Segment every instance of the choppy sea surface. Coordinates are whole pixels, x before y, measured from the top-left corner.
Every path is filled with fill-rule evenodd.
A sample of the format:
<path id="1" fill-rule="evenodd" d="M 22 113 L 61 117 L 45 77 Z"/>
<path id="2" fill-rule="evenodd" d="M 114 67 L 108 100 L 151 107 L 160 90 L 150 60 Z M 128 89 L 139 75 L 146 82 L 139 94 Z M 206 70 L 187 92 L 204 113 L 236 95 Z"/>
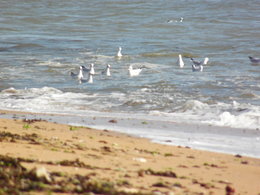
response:
<path id="1" fill-rule="evenodd" d="M 119 114 L 130 116 L 142 115 L 148 118 L 153 117 L 163 120 L 193 124 L 209 124 L 215 126 L 225 126 L 239 128 L 255 129 L 260 127 L 260 65 L 250 63 L 248 56 L 260 57 L 260 0 L 177 0 L 130 0 L 102 0 L 98 1 L 70 0 L 40 1 L 26 0 L 2 0 L 0 12 L 0 109 L 49 113 L 78 114 L 82 116 L 92 113 L 101 113 L 105 115 Z M 95 63 L 94 84 L 80 83 L 69 75 L 71 71 L 77 73 L 81 65 L 88 67 L 90 63 Z M 203 72 L 192 72 L 190 57 L 199 60 L 209 57 L 209 63 L 205 65 Z M 128 65 L 136 67 L 144 67 L 140 75 L 136 77 L 128 77 Z M 111 77 L 100 74 L 107 64 L 111 64 Z M 185 65 L 182 69 L 177 64 L 178 54 L 182 54 Z M 123 57 L 119 59 L 115 57 L 119 46 L 122 47 Z M 179 22 L 182 16 L 184 21 Z"/>

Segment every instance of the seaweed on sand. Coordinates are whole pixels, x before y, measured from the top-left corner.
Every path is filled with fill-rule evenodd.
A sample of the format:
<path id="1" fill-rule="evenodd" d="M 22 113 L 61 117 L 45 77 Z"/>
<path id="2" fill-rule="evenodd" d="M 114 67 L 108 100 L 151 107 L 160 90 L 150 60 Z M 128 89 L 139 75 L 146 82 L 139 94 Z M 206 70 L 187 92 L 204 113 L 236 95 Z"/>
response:
<path id="1" fill-rule="evenodd" d="M 92 179 L 90 175 L 83 176 L 78 174 L 74 175 L 71 175 L 54 172 L 52 173 L 47 173 L 49 178 L 47 179 L 43 176 L 39 176 L 36 168 L 28 170 L 21 165 L 22 159 L 14 158 L 7 156 L 0 155 L 0 195 L 5 195 L 10 194 L 17 195 L 21 194 L 25 192 L 45 192 L 52 193 L 50 192 L 65 193 L 84 194 L 90 192 L 97 194 L 117 195 L 121 194 L 123 195 L 144 194 L 139 192 L 138 193 L 126 192 L 119 190 L 117 184 L 108 180 L 96 180 Z M 69 166 L 70 165 L 75 165 L 74 162 L 71 164 L 71 162 L 62 162 Z M 79 166 L 85 166 L 84 164 Z"/>
<path id="2" fill-rule="evenodd" d="M 20 164 L 20 160 L 18 159 L 6 156 L 0 155 L 0 194 L 20 194 L 21 191 L 32 191 L 30 190 L 37 191 L 41 191 L 45 188 L 44 181 L 40 178 L 37 177 L 34 171 L 28 171 Z"/>
<path id="3" fill-rule="evenodd" d="M 32 144 L 40 144 L 39 141 L 39 136 L 36 134 L 35 133 L 22 135 L 17 134 L 4 131 L 0 132 L 0 142 L 6 141 L 15 142 L 18 140 L 23 141 L 27 141 L 31 143 Z"/>

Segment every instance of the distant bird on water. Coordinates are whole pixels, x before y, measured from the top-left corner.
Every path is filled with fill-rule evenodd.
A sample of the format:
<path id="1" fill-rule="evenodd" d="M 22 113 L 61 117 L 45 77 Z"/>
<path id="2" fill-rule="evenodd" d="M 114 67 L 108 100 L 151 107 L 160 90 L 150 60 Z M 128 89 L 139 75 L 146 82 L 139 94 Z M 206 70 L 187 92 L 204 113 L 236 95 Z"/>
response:
<path id="1" fill-rule="evenodd" d="M 85 82 L 89 83 L 93 83 L 93 74 L 92 74 L 90 69 L 89 68 L 88 75 L 88 79 L 85 79 L 83 73 L 84 68 L 83 67 L 85 66 L 80 66 L 79 69 L 79 73 L 77 74 L 73 72 L 70 73 L 70 74 L 72 77 L 77 78 L 77 79 L 80 84 L 83 83 L 87 83 Z"/>
<path id="2" fill-rule="evenodd" d="M 181 17 L 179 21 L 175 21 L 178 22 L 183 22 L 183 19 L 185 18 Z"/>
<path id="3" fill-rule="evenodd" d="M 77 77 L 80 82 L 83 78 L 83 69 L 81 65 L 80 68 L 80 69 Z"/>
<path id="4" fill-rule="evenodd" d="M 111 76 L 110 69 L 111 65 L 110 67 L 110 64 L 107 64 L 106 68 L 104 68 L 106 69 L 102 71 L 102 75 L 103 74 L 107 76 Z"/>
<path id="5" fill-rule="evenodd" d="M 193 73 L 194 72 L 198 71 L 202 72 L 203 70 L 203 65 L 206 65 L 208 62 L 209 60 L 210 59 L 206 57 L 204 60 L 205 61 L 197 61 L 192 58 L 191 59 L 192 63 L 193 61 L 192 68 Z"/>
<path id="6" fill-rule="evenodd" d="M 182 16 L 179 20 L 175 20 L 176 23 L 178 22 L 182 23 L 184 18 Z M 172 23 L 174 20 L 169 19 L 168 21 L 167 19 L 167 23 Z"/>
<path id="7" fill-rule="evenodd" d="M 93 75 L 95 74 L 94 65 L 94 63 L 91 63 L 90 65 L 90 69 L 89 73 Z"/>
<path id="8" fill-rule="evenodd" d="M 248 56 L 251 62 L 251 63 L 256 64 L 260 64 L 260 58 L 256 58 L 249 56 Z"/>
<path id="9" fill-rule="evenodd" d="M 82 71 L 78 71 L 80 72 L 78 74 L 71 71 L 70 74 L 70 76 L 74 78 L 78 77 L 82 77 L 80 76 L 83 75 Z M 79 69 L 82 70 L 82 66 L 80 66 Z"/>
<path id="10" fill-rule="evenodd" d="M 71 77 L 76 78 L 79 80 L 82 78 L 83 78 L 83 74 L 82 69 L 83 69 L 81 65 L 79 68 L 79 73 L 77 74 L 73 72 L 70 72 Z"/>
<path id="11" fill-rule="evenodd" d="M 129 73 L 129 74 L 131 77 L 136 76 L 137 76 L 141 73 L 142 69 L 142 68 L 133 69 L 132 65 L 130 65 L 128 69 Z"/>
<path id="12" fill-rule="evenodd" d="M 122 50 L 121 46 L 120 48 L 119 46 L 118 51 L 116 55 L 116 57 L 121 58 L 123 56 L 121 52 Z"/>
<path id="13" fill-rule="evenodd" d="M 199 65 L 197 66 L 193 64 L 192 67 L 192 71 L 195 72 L 202 72 L 203 70 L 203 65 Z"/>
<path id="14" fill-rule="evenodd" d="M 83 78 L 83 77 L 79 79 L 79 83 L 81 84 L 82 83 L 93 83 L 93 74 L 89 72 L 88 74 L 88 78 L 86 79 Z"/>
<path id="15" fill-rule="evenodd" d="M 180 53 L 177 61 L 177 63 L 181 69 L 182 68 L 184 67 L 184 63 L 182 59 L 182 55 Z"/>
<path id="16" fill-rule="evenodd" d="M 193 64 L 197 66 L 202 65 L 206 65 L 208 63 L 209 59 L 207 56 L 204 60 L 205 61 L 197 61 L 192 58 L 191 57 L 191 61 L 193 62 Z"/>

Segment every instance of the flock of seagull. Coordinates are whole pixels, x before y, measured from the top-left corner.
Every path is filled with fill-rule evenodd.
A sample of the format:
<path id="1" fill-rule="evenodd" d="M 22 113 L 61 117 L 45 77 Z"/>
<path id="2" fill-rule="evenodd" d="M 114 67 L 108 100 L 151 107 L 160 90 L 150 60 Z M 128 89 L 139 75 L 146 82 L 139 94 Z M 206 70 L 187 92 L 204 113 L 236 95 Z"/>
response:
<path id="1" fill-rule="evenodd" d="M 91 63 L 88 69 L 84 66 L 80 66 L 79 68 L 79 72 L 78 73 L 70 72 L 70 75 L 74 78 L 78 78 L 76 79 L 80 82 L 78 83 L 93 83 L 93 76 L 95 75 L 94 64 L 95 63 Z M 190 59 L 192 63 L 192 71 L 195 72 L 202 72 L 203 70 L 203 66 L 207 64 L 209 60 L 209 58 L 207 57 L 202 61 L 197 61 L 192 58 L 190 58 Z M 128 70 L 129 76 L 132 77 L 137 76 L 142 72 L 143 68 L 136 68 L 134 69 L 132 65 L 129 65 Z M 107 77 L 111 76 L 110 68 L 111 68 L 110 64 L 107 64 L 106 68 L 101 72 L 104 75 L 109 76 Z M 180 68 L 183 68 L 184 66 L 184 62 L 180 53 L 178 57 L 177 63 Z M 260 59 L 249 56 L 249 60 L 250 60 L 252 64 L 258 64 L 260 63 Z M 120 59 L 123 55 L 122 54 L 122 49 L 123 48 L 119 47 L 117 52 L 116 57 Z M 84 73 L 88 73 L 88 77 L 86 78 L 84 77 Z"/>
<path id="2" fill-rule="evenodd" d="M 73 72 L 70 72 L 70 75 L 74 78 L 78 78 L 76 79 L 80 82 L 78 83 L 93 83 L 93 76 L 95 75 L 94 64 L 95 63 L 91 63 L 89 68 L 84 67 L 86 66 L 81 66 L 80 65 L 78 74 Z M 144 68 L 135 68 L 135 70 L 131 64 L 128 68 L 128 72 L 130 77 L 137 76 L 140 74 L 143 69 Z M 110 64 L 107 64 L 106 68 L 101 73 L 104 75 L 109 76 L 107 77 L 111 76 L 110 70 L 111 66 Z M 116 55 L 117 58 L 121 58 L 123 56 L 121 50 L 122 52 L 122 48 L 120 46 Z M 88 75 L 88 77 L 86 78 L 84 77 L 84 73 L 87 73 Z"/>

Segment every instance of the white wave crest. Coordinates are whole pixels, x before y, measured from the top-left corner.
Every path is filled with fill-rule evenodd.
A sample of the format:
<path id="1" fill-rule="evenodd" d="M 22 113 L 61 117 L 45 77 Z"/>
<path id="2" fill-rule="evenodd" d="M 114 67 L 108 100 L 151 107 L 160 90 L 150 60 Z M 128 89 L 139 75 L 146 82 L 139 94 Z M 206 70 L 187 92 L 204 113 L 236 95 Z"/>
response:
<path id="1" fill-rule="evenodd" d="M 213 120 L 203 121 L 205 122 L 213 125 L 222 126 L 227 126 L 237 128 L 251 128 L 251 129 L 260 127 L 260 113 L 248 112 L 237 115 L 231 114 L 231 113 L 226 111 L 220 114 L 218 119 L 217 120 Z"/>
<path id="2" fill-rule="evenodd" d="M 202 123 L 217 126 L 225 126 L 229 127 L 240 128 L 255 129 L 260 127 L 260 107 L 248 104 L 241 104 L 235 101 L 230 103 L 231 104 L 223 103 L 209 104 L 201 102 L 197 100 L 189 100 L 179 107 L 176 112 L 167 113 L 162 111 L 152 111 L 148 114 L 155 116 L 167 117 L 172 119 L 170 120 L 177 121 L 187 123 L 194 123 L 198 124 Z"/>

